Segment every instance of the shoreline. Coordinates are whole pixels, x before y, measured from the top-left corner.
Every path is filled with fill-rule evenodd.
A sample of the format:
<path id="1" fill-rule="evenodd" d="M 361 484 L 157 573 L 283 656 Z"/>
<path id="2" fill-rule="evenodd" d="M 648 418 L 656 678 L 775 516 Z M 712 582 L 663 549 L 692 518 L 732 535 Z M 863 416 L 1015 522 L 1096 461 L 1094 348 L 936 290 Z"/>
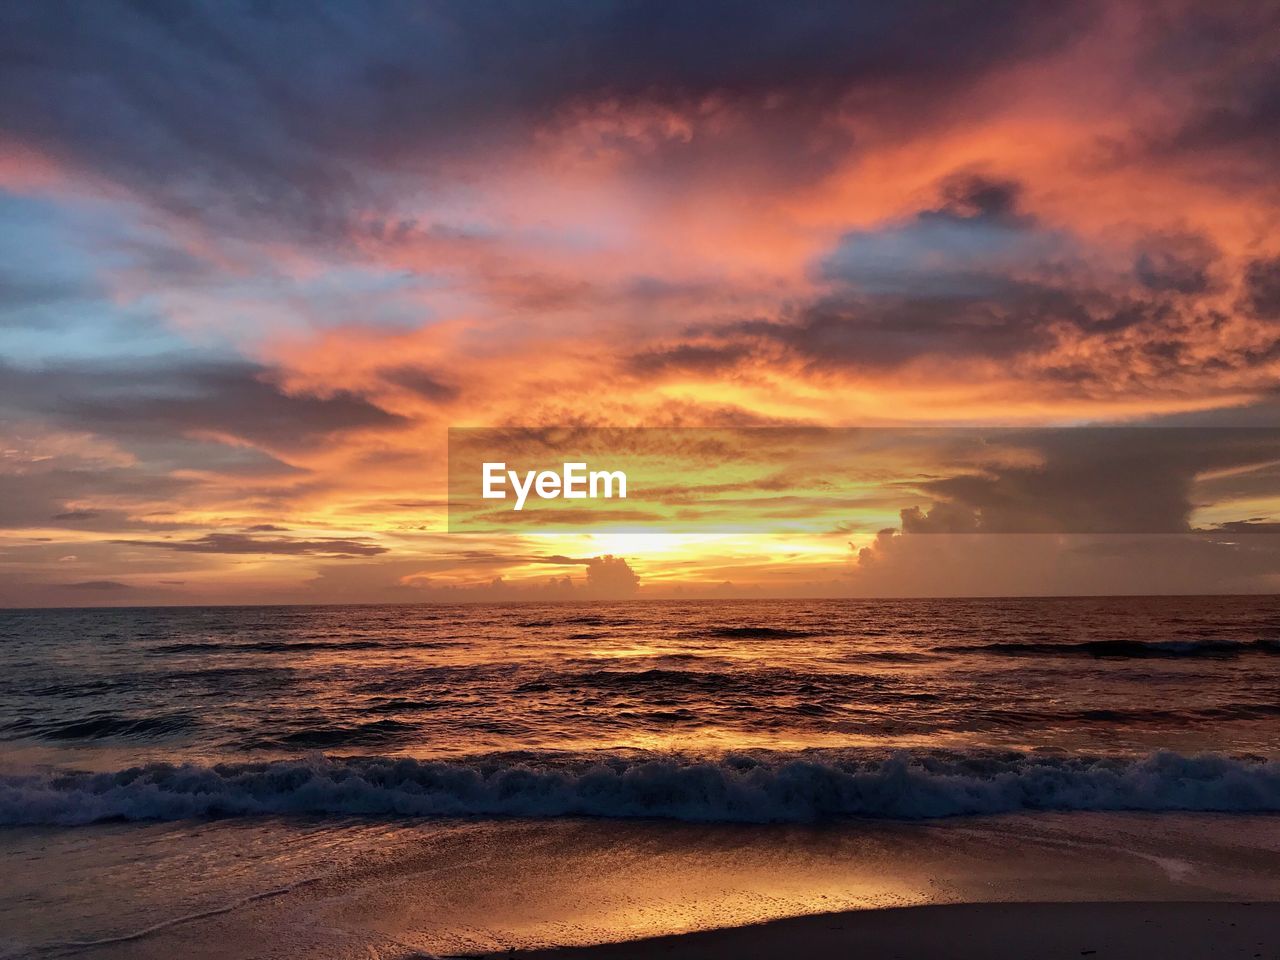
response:
<path id="1" fill-rule="evenodd" d="M 397 818 L 272 817 L 0 830 L 0 861 L 18 865 L 0 902 L 0 957 L 47 956 L 141 960 L 306 957 L 310 960 L 390 960 L 490 956 L 600 960 L 657 957 L 867 957 L 1034 957 L 1127 956 L 1116 944 L 1172 944 L 1145 956 L 1206 956 L 1280 960 L 1280 944 L 1261 936 L 1243 940 L 1261 915 L 1268 929 L 1280 930 L 1280 817 L 1275 815 L 1046 813 L 928 822 L 756 826 L 578 820 L 433 821 Z M 1055 954 L 1041 952 L 1046 927 L 1055 928 Z M 1210 952 L 1208 934 L 1236 931 Z M 1201 952 L 1174 952 L 1182 944 L 1199 944 Z M 1099 941 L 1076 943 L 1082 931 Z"/>
<path id="2" fill-rule="evenodd" d="M 884 960 L 943 957 L 958 960 L 1014 960 L 1092 957 L 1100 960 L 1157 957 L 1167 960 L 1280 957 L 1280 902 L 1110 901 L 1106 902 L 1025 902 L 969 903 L 876 908 L 785 918 L 762 923 L 589 946 L 571 946 L 516 952 L 520 960 L 706 960 L 746 958 L 792 960 L 796 957 L 858 956 L 859 960 Z M 484 957 L 513 956 L 508 952 L 480 954 Z"/>

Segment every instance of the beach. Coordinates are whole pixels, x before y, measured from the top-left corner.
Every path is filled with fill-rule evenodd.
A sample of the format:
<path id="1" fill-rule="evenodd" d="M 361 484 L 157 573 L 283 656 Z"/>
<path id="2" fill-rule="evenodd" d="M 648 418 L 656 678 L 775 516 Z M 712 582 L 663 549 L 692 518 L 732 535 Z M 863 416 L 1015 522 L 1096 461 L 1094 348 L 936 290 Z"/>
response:
<path id="1" fill-rule="evenodd" d="M 1280 904 L 1130 903 L 1023 903 L 1019 904 L 974 904 L 861 911 L 782 920 L 755 926 L 585 948 L 533 951 L 522 955 L 530 960 L 647 960 L 651 958 L 725 960 L 729 958 L 859 957 L 865 960 L 922 957 L 951 958 L 955 960 L 1065 960 L 1078 957 L 1135 958 L 1157 956 L 1171 960 L 1275 957 L 1280 950 Z"/>
<path id="2" fill-rule="evenodd" d="M 1133 943 L 1170 956 L 1275 956 L 1280 892 L 1280 817 L 1255 815 L 1085 813 L 968 818 L 910 823 L 861 820 L 832 824 L 755 826 L 574 819 L 434 822 L 409 819 L 268 818 L 158 824 L 104 824 L 76 829 L 12 828 L 0 832 L 0 855 L 12 869 L 0 912 L 9 956 L 112 958 L 330 958 L 478 956 L 545 950 L 586 957 L 841 955 L 856 946 L 859 956 L 1082 956 L 1134 956 Z M 1028 941 L 1058 952 L 1025 953 Z"/>
<path id="3" fill-rule="evenodd" d="M 0 8 L 0 960 L 619 960 L 1280 959 L 1280 3 L 744 0 L 7 0 Z"/>
<path id="4" fill-rule="evenodd" d="M 611 956 L 1077 956 L 1138 955 L 1139 945 L 1169 956 L 1275 956 L 1266 935 L 1280 900 L 1280 792 L 1274 671 L 1280 602 L 1270 598 L 846 601 L 577 605 L 151 609 L 10 612 L 0 617 L 0 726 L 6 741 L 0 768 L 0 957 L 369 959 L 568 950 Z"/>

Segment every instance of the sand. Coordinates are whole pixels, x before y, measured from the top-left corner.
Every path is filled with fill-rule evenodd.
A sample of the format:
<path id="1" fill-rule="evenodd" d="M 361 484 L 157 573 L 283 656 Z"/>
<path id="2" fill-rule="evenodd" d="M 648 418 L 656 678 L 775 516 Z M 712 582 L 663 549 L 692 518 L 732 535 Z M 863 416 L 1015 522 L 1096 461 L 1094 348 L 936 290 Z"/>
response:
<path id="1" fill-rule="evenodd" d="M 861 960 L 944 958 L 951 960 L 1077 960 L 1082 957 L 1110 960 L 1121 958 L 1172 960 L 1225 960 L 1232 958 L 1274 958 L 1280 956 L 1280 903 L 1109 902 L 1105 903 L 1031 903 L 967 904 L 867 910 L 785 919 L 763 924 L 595 946 L 515 953 L 522 960 L 720 960 L 798 960 L 802 958 L 855 957 Z"/>
<path id="2" fill-rule="evenodd" d="M 913 823 L 855 821 L 818 825 L 716 825 L 653 821 L 551 820 L 430 822 L 412 818 L 258 818 L 0 830 L 0 958 L 75 957 L 79 960 L 369 960 L 498 955 L 537 957 L 858 957 L 1217 957 L 1279 958 L 1280 817 L 1261 815 L 1036 814 Z"/>

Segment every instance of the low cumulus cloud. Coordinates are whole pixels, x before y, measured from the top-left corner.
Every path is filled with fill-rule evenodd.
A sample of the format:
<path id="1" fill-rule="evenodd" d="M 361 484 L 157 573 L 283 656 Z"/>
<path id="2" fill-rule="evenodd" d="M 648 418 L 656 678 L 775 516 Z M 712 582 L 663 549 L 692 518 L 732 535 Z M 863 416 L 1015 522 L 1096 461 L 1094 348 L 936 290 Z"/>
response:
<path id="1" fill-rule="evenodd" d="M 1266 591 L 1280 585 L 1280 539 L 1266 535 L 1280 530 L 1275 518 L 1253 516 L 1207 524 L 1194 523 L 1196 510 L 1221 498 L 1253 504 L 1261 498 L 1275 500 L 1280 484 L 1274 465 L 1280 454 L 1280 432 L 1271 427 L 1161 425 L 1131 428 L 1009 432 L 1005 438 L 1038 455 L 1035 464 L 990 464 L 980 472 L 929 479 L 918 486 L 929 503 L 902 508 L 899 527 L 882 530 L 870 544 L 857 549 L 850 584 L 855 592 L 948 595 Z M 1221 419 L 1222 415 L 1191 416 L 1191 421 Z"/>
<path id="2" fill-rule="evenodd" d="M 625 558 L 607 555 L 584 558 L 574 558 L 558 555 L 542 558 L 542 562 L 561 565 L 582 565 L 586 571 L 585 585 L 579 589 L 594 598 L 606 598 L 623 599 L 636 595 L 640 586 L 640 578 L 632 569 Z"/>
<path id="3" fill-rule="evenodd" d="M 1195 534 L 1133 536 L 966 534 L 914 536 L 887 530 L 869 547 L 863 547 L 843 588 L 856 595 L 888 596 L 1146 595 L 1170 593 L 1273 593 L 1280 585 L 1280 538 L 1250 537 L 1238 540 Z"/>
<path id="4" fill-rule="evenodd" d="M 930 533 L 1161 534 L 1190 532 L 1196 507 L 1217 501 L 1268 499 L 1280 495 L 1280 479 L 1273 468 L 1280 455 L 1280 431 L 1273 428 L 1145 426 L 997 431 L 989 434 L 973 433 L 967 447 L 991 445 L 988 462 L 958 473 L 922 480 L 916 488 L 932 502 L 901 510 L 901 531 L 903 535 Z M 1017 451 L 1022 462 L 1009 463 L 1009 451 Z M 956 437 L 961 443 L 967 435 L 961 430 Z"/>
<path id="5" fill-rule="evenodd" d="M 444 573 L 461 565 L 453 558 L 442 558 L 437 569 L 420 569 L 401 575 L 398 582 L 402 589 L 407 588 L 414 599 L 455 602 L 499 602 L 521 600 L 568 600 L 621 601 L 640 596 L 640 578 L 625 558 L 609 555 L 576 558 L 562 555 L 520 556 L 486 555 L 477 565 L 501 569 L 524 563 L 564 567 L 583 567 L 586 576 L 576 577 L 569 574 L 514 580 L 501 573 L 484 582 L 459 584 L 436 578 L 436 573 Z"/>

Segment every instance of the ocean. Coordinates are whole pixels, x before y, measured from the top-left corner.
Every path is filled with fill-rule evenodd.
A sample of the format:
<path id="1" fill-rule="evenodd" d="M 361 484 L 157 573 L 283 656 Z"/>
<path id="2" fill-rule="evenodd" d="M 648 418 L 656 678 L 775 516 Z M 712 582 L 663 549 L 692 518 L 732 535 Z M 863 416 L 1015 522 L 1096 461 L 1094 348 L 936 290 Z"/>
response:
<path id="1" fill-rule="evenodd" d="M 229 607 L 0 611 L 0 824 L 72 826 L 107 821 L 157 821 L 266 815 L 657 818 L 701 822 L 811 822 L 851 816 L 907 819 L 1031 811 L 1103 810 L 1265 812 L 1280 810 L 1280 599 L 1269 597 L 1156 597 L 1140 598 L 643 602 L 591 605 Z"/>
<path id="2" fill-rule="evenodd" d="M 0 958 L 301 957 L 340 960 L 458 955 L 629 939 L 852 909 L 1013 901 L 1271 901 L 1280 894 L 1280 600 L 1264 596 L 1088 599 L 662 602 L 595 604 L 5 610 L 0 622 Z"/>

